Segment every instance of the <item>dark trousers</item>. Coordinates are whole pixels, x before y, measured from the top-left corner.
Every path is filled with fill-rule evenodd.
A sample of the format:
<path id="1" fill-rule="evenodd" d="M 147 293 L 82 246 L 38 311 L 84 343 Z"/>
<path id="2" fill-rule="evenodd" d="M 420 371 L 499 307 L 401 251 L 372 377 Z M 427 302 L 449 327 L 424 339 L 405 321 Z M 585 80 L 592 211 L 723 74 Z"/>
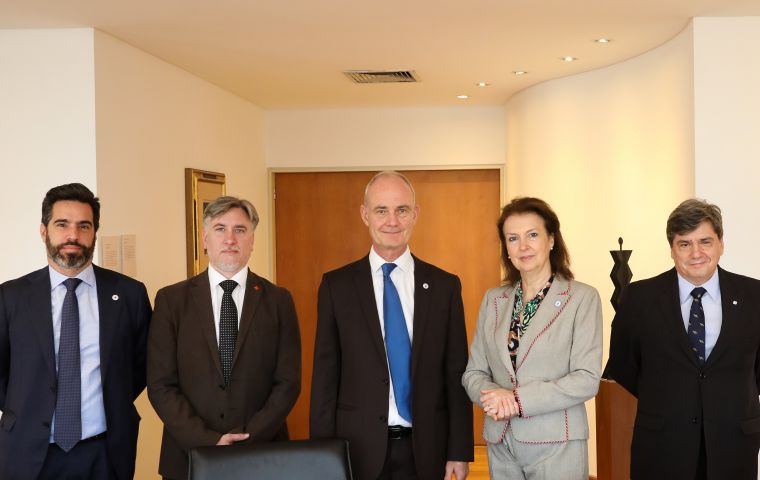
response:
<path id="1" fill-rule="evenodd" d="M 91 439 L 86 439 L 78 443 L 67 453 L 55 444 L 50 444 L 38 480 L 115 480 L 116 476 L 113 472 L 108 458 L 105 434 Z"/>
<path id="2" fill-rule="evenodd" d="M 412 440 L 412 436 L 410 435 L 403 438 L 397 439 L 388 439 L 388 443 L 384 465 L 378 480 L 417 480 L 418 478 L 415 467 Z"/>

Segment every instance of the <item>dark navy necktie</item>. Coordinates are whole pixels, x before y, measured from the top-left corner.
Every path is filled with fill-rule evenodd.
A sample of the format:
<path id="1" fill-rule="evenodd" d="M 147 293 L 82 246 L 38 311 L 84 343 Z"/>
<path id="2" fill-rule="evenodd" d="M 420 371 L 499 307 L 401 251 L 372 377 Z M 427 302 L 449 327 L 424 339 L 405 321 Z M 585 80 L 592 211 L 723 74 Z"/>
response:
<path id="1" fill-rule="evenodd" d="M 691 295 L 693 299 L 690 310 L 688 326 L 688 336 L 693 350 L 700 364 L 705 364 L 705 317 L 703 307 L 701 300 L 706 291 L 703 287 L 697 287 L 692 290 Z"/>
<path id="2" fill-rule="evenodd" d="M 400 415 L 408 421 L 412 422 L 411 407 L 411 344 L 398 291 L 389 276 L 397 264 L 385 263 L 382 267 L 384 280 L 383 307 L 385 338 L 388 359 L 395 397 L 396 406 Z"/>
<path id="3" fill-rule="evenodd" d="M 59 447 L 66 452 L 70 451 L 81 438 L 82 431 L 81 416 L 81 376 L 79 330 L 79 313 L 76 289 L 83 280 L 76 278 L 69 278 L 63 282 L 67 290 L 63 303 L 59 340 L 57 391 L 55 411 L 54 440 Z"/>
<path id="4" fill-rule="evenodd" d="M 226 280 L 219 283 L 224 292 L 221 303 L 219 337 L 219 352 L 225 385 L 229 384 L 231 374 L 233 357 L 238 331 L 238 315 L 235 303 L 232 297 L 232 291 L 237 287 L 238 283 L 233 280 Z"/>

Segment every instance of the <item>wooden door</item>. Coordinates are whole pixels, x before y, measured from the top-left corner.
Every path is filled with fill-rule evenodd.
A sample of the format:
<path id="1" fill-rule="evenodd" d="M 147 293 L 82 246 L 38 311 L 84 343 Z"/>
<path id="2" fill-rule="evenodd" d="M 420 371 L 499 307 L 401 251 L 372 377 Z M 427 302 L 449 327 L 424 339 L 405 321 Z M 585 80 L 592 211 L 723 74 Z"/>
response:
<path id="1" fill-rule="evenodd" d="M 276 282 L 293 293 L 301 329 L 303 365 L 301 395 L 287 421 L 292 439 L 308 438 L 308 415 L 317 311 L 317 291 L 323 273 L 361 258 L 368 253 L 371 245 L 367 228 L 361 220 L 359 211 L 366 184 L 376 172 L 307 172 L 275 174 L 275 224 Z M 499 244 L 496 225 L 500 211 L 500 177 L 498 169 L 466 170 L 403 171 L 414 185 L 421 210 L 409 247 L 416 256 L 459 276 L 461 280 L 469 343 L 474 332 L 480 303 L 486 290 L 500 283 Z M 482 413 L 478 407 L 475 411 L 474 431 L 476 444 L 482 445 Z"/>

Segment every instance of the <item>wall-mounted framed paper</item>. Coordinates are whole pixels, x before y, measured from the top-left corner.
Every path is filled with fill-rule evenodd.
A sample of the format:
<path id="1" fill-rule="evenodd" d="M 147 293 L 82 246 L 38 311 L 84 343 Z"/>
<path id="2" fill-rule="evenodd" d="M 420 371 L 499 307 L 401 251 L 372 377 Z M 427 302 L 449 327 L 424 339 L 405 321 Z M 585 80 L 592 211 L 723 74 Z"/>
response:
<path id="1" fill-rule="evenodd" d="M 226 181 L 225 174 L 194 169 L 185 168 L 186 227 L 187 273 L 188 277 L 194 276 L 206 269 L 208 265 L 208 257 L 203 246 L 202 236 L 203 232 L 203 213 L 205 208 L 210 202 L 226 193 Z"/>

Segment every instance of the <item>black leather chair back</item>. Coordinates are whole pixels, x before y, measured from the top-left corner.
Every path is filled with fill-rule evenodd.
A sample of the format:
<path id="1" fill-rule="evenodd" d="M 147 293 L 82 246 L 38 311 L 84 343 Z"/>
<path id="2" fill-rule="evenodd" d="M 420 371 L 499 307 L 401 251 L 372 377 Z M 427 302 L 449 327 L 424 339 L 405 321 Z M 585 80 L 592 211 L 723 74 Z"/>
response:
<path id="1" fill-rule="evenodd" d="M 352 480 L 347 440 L 327 439 L 325 440 L 305 440 L 203 447 L 191 450 L 189 456 L 189 480 Z"/>

